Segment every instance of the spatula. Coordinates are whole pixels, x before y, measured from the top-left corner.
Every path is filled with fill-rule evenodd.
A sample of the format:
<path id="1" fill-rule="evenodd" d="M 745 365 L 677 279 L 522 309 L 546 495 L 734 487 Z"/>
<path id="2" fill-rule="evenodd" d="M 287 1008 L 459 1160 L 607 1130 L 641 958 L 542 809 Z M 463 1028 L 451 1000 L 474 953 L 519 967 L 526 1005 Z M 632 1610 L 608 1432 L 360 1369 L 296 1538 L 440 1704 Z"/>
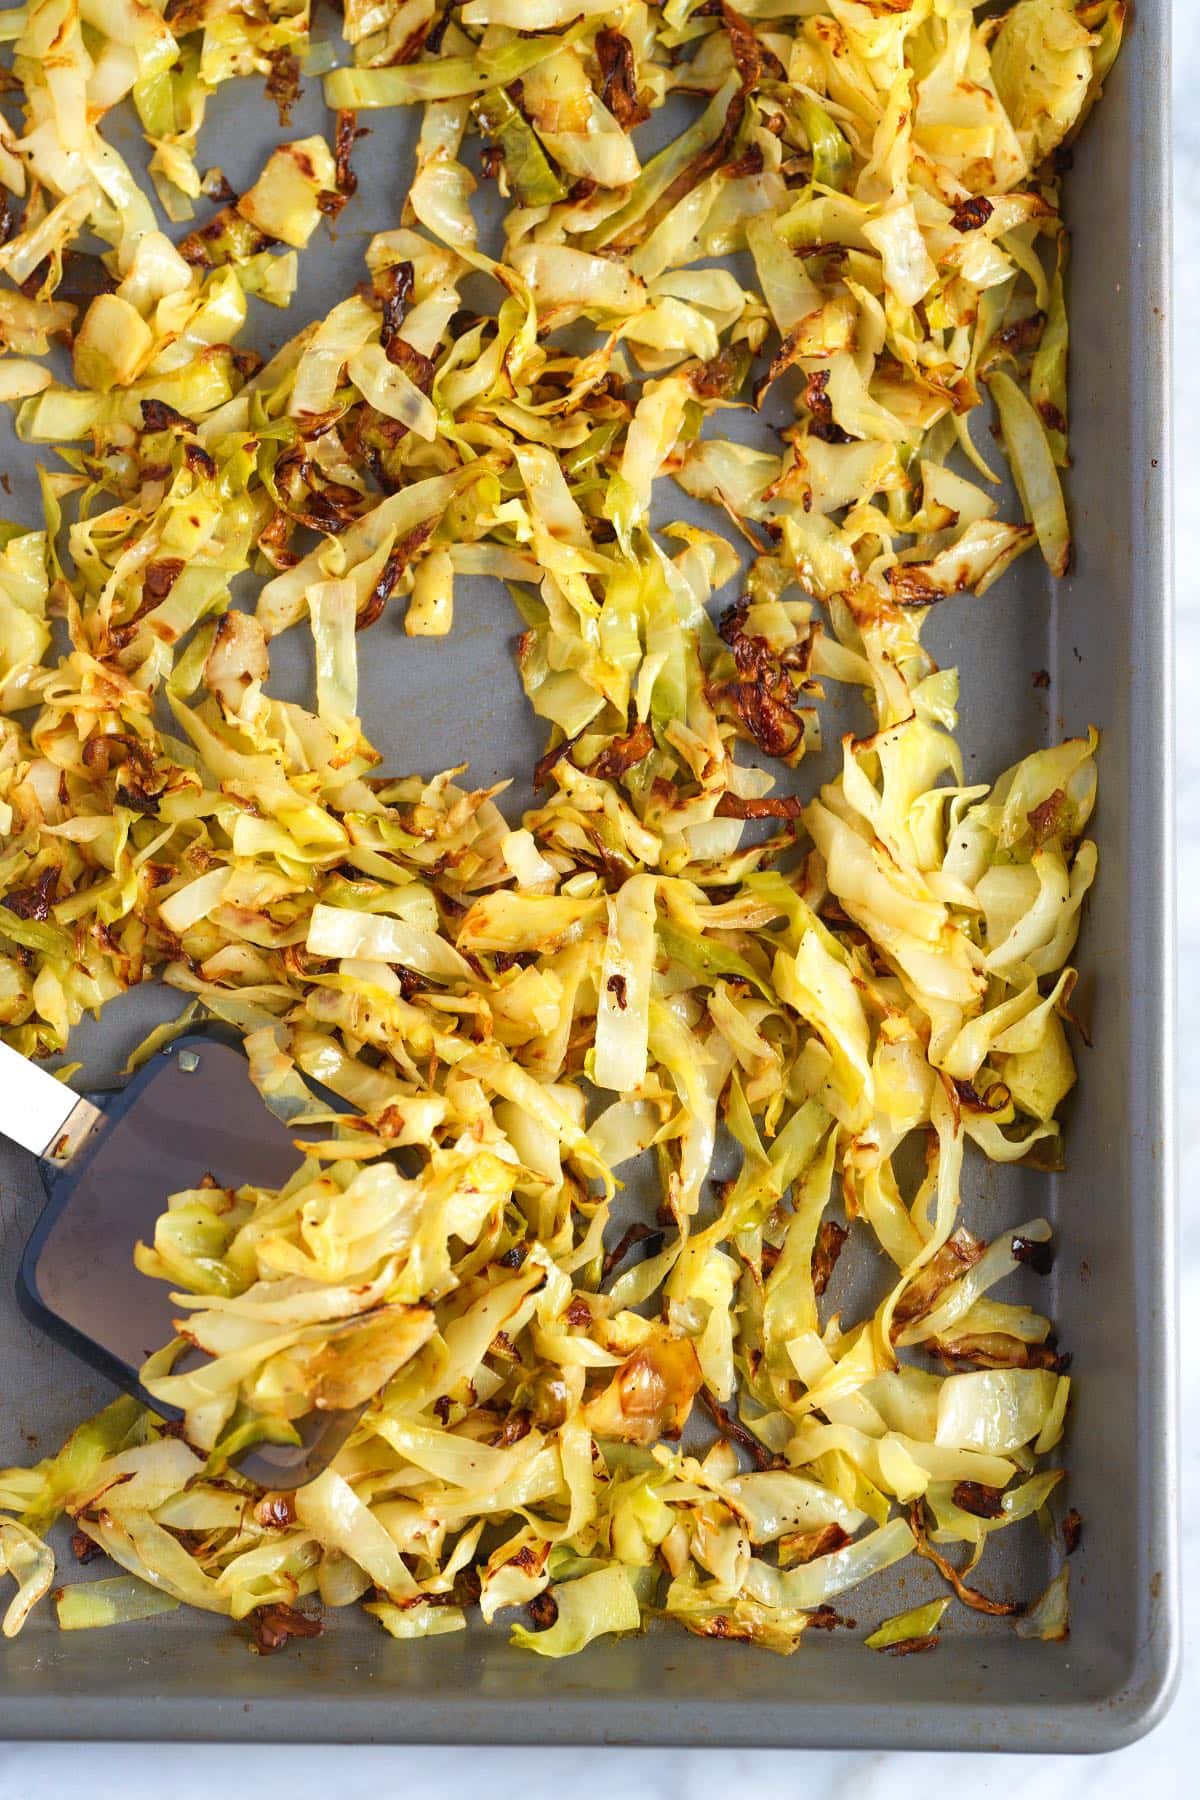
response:
<path id="1" fill-rule="evenodd" d="M 0 1041 L 0 1131 L 39 1158 L 48 1198 L 24 1252 L 16 1284 L 20 1305 L 31 1322 L 165 1417 L 179 1416 L 143 1391 L 138 1374 L 145 1357 L 175 1336 L 169 1284 L 139 1274 L 132 1258 L 136 1241 L 150 1242 L 167 1197 L 213 1176 L 220 1186 L 282 1186 L 297 1165 L 297 1152 L 289 1129 L 266 1108 L 249 1078 L 247 1061 L 233 1039 L 216 1028 L 182 1035 L 151 1059 L 118 1091 L 81 1096 Z M 308 1415 L 296 1423 L 299 1445 L 258 1443 L 232 1459 L 241 1472 L 271 1489 L 291 1489 L 311 1480 L 340 1448 L 360 1413 L 332 1411 Z"/>

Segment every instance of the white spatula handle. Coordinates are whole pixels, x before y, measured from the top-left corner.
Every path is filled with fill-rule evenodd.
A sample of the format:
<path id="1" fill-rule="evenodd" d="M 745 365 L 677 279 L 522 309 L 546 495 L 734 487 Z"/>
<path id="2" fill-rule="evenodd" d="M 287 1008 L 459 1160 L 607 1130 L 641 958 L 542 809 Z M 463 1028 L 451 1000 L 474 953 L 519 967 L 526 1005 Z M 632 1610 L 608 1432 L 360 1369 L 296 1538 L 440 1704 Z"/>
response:
<path id="1" fill-rule="evenodd" d="M 59 1163 L 68 1161 L 102 1116 L 98 1109 L 48 1072 L 0 1041 L 0 1132 L 35 1155 Z"/>

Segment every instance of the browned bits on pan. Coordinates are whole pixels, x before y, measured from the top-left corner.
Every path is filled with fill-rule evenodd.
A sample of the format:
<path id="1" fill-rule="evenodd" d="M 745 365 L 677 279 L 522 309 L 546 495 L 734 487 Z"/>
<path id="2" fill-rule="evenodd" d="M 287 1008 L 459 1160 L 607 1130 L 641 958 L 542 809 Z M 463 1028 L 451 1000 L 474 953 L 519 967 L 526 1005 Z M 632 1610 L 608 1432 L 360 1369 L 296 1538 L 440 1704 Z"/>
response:
<path id="1" fill-rule="evenodd" d="M 697 365 L 688 372 L 689 387 L 696 396 L 702 399 L 733 398 L 740 392 L 750 368 L 752 359 L 746 346 L 730 344 L 723 347 L 715 357 Z"/>
<path id="2" fill-rule="evenodd" d="M 982 228 L 990 219 L 994 210 L 992 203 L 985 196 L 978 195 L 968 197 L 957 203 L 950 221 L 954 229 L 962 233 Z"/>
<path id="3" fill-rule="evenodd" d="M 19 285 L 20 292 L 27 298 L 38 298 L 51 275 L 51 266 L 48 258 L 42 260 Z"/>
<path id="4" fill-rule="evenodd" d="M 56 870 L 47 867 L 30 886 L 10 890 L 1 903 L 17 917 L 30 921 L 45 922 L 50 916 L 58 879 Z"/>
<path id="5" fill-rule="evenodd" d="M 915 1537 L 915 1548 L 918 1555 L 932 1563 L 952 1588 L 959 1600 L 973 1610 L 996 1617 L 1018 1617 L 1028 1609 L 1023 1603 L 1016 1601 L 1004 1601 L 993 1599 L 967 1584 L 958 1570 L 928 1542 L 923 1515 L 923 1503 L 917 1500 L 909 1508 L 909 1521 Z"/>
<path id="6" fill-rule="evenodd" d="M 256 1503 L 253 1509 L 253 1515 L 256 1522 L 265 1528 L 272 1529 L 286 1529 L 294 1523 L 297 1517 L 293 1496 L 289 1493 L 272 1493 L 266 1495 Z"/>
<path id="7" fill-rule="evenodd" d="M 375 586 L 357 617 L 356 630 L 361 631 L 374 624 L 382 614 L 396 588 L 401 577 L 416 553 L 424 544 L 433 531 L 434 521 L 429 520 L 422 523 L 395 545 L 387 560 Z"/>
<path id="8" fill-rule="evenodd" d="M 645 1255 L 657 1255 L 663 1244 L 663 1232 L 640 1222 L 635 1222 L 624 1233 L 616 1245 L 606 1253 L 602 1266 L 601 1280 L 605 1281 L 624 1261 L 632 1249 L 639 1245 L 645 1245 Z"/>
<path id="9" fill-rule="evenodd" d="M 732 58 L 742 83 L 743 90 L 749 90 L 756 85 L 763 71 L 764 57 L 763 49 L 751 25 L 725 0 L 721 0 L 721 14 L 729 40 Z"/>
<path id="10" fill-rule="evenodd" d="M 87 1565 L 103 1554 L 102 1546 L 81 1530 L 76 1530 L 72 1534 L 70 1542 L 72 1552 L 79 1564 Z"/>
<path id="11" fill-rule="evenodd" d="M 299 560 L 299 556 L 288 548 L 288 539 L 295 528 L 289 514 L 276 512 L 259 532 L 259 547 L 273 569 L 291 569 Z"/>
<path id="12" fill-rule="evenodd" d="M 336 181 L 337 192 L 343 202 L 353 196 L 358 186 L 358 179 L 351 166 L 351 158 L 355 143 L 360 136 L 366 135 L 366 128 L 359 128 L 357 115 L 353 110 L 343 109 L 337 115 L 334 140 Z"/>
<path id="13" fill-rule="evenodd" d="M 198 443 L 188 442 L 184 447 L 184 462 L 191 472 L 202 479 L 215 480 L 217 471 L 214 460 Z"/>
<path id="14" fill-rule="evenodd" d="M 742 1423 L 720 1404 L 707 1386 L 702 1385 L 699 1390 L 698 1397 L 721 1435 L 730 1441 L 736 1443 L 748 1452 L 758 1469 L 764 1470 L 779 1466 L 778 1461 L 754 1435 Z"/>
<path id="15" fill-rule="evenodd" d="M 978 1482 L 965 1480 L 957 1483 L 952 1492 L 953 1503 L 962 1510 L 982 1519 L 995 1519 L 1003 1516 L 1003 1495 L 1001 1490 Z"/>
<path id="16" fill-rule="evenodd" d="M 995 342 L 997 346 L 1015 355 L 1036 346 L 1040 341 L 1046 320 L 1043 312 L 1035 311 L 996 332 Z"/>
<path id="17" fill-rule="evenodd" d="M 403 371 L 423 393 L 430 394 L 436 372 L 436 366 L 432 359 L 414 349 L 401 335 L 393 335 L 386 346 L 388 360 Z"/>
<path id="18" fill-rule="evenodd" d="M 931 579 L 927 565 L 919 563 L 907 564 L 895 564 L 884 572 L 894 603 L 903 607 L 923 607 L 936 604 L 947 597 L 947 591 Z"/>
<path id="19" fill-rule="evenodd" d="M 387 270 L 378 280 L 378 292 L 382 302 L 383 318 L 381 329 L 381 341 L 386 352 L 400 334 L 400 329 L 412 297 L 415 277 L 412 261 L 401 261 Z"/>
<path id="20" fill-rule="evenodd" d="M 481 1576 L 476 1568 L 469 1566 L 456 1574 L 452 1596 L 453 1603 L 464 1609 L 476 1605 L 480 1598 L 482 1587 Z"/>
<path id="21" fill-rule="evenodd" d="M 462 1604 L 459 1598 L 457 1588 L 448 1590 L 425 1591 L 400 1603 L 402 1609 L 426 1606 L 437 1607 L 448 1607 Z"/>
<path id="22" fill-rule="evenodd" d="M 594 46 L 602 77 L 601 100 L 624 129 L 628 130 L 649 118 L 649 109 L 638 97 L 634 56 L 630 41 L 615 29 L 605 26 L 597 32 Z"/>
<path id="23" fill-rule="evenodd" d="M 829 369 L 817 369 L 806 376 L 803 392 L 803 404 L 816 421 L 827 424 L 832 421 L 832 405 L 827 392 L 829 377 Z"/>
<path id="24" fill-rule="evenodd" d="M 396 65 L 408 65 L 420 59 L 423 50 L 427 48 L 432 56 L 437 54 L 449 19 L 451 7 L 446 4 L 440 15 L 415 27 L 404 40 L 392 59 Z"/>
<path id="25" fill-rule="evenodd" d="M 185 566 L 181 558 L 164 558 L 148 564 L 144 572 L 142 592 L 143 600 L 148 600 L 155 606 L 166 598 Z"/>
<path id="26" fill-rule="evenodd" d="M 790 820 L 798 818 L 803 811 L 803 804 L 797 796 L 772 796 L 748 798 L 727 793 L 721 796 L 716 809 L 716 817 L 755 820 L 771 818 Z"/>
<path id="27" fill-rule="evenodd" d="M 317 1616 L 304 1613 L 284 1603 L 275 1603 L 254 1609 L 248 1616 L 253 1640 L 253 1647 L 260 1655 L 272 1654 L 284 1648 L 290 1638 L 314 1638 L 323 1634 L 324 1622 Z"/>
<path id="28" fill-rule="evenodd" d="M 809 1614 L 809 1628 L 826 1631 L 832 1631 L 839 1628 L 853 1630 L 857 1628 L 857 1620 L 852 1617 L 841 1615 L 830 1604 L 821 1604 Z"/>
<path id="29" fill-rule="evenodd" d="M 114 792 L 114 804 L 152 818 L 158 815 L 158 802 L 162 794 L 149 792 L 138 784 L 136 776 L 128 775 L 117 783 Z"/>
<path id="30" fill-rule="evenodd" d="M 498 950 L 492 953 L 492 962 L 497 973 L 503 973 L 514 967 L 523 968 L 534 966 L 537 960 L 537 952 L 521 951 L 514 952 Z"/>
<path id="31" fill-rule="evenodd" d="M 120 282 L 104 265 L 98 256 L 69 249 L 63 258 L 62 278 L 55 291 L 54 298 L 85 306 L 97 295 L 115 292 Z"/>
<path id="32" fill-rule="evenodd" d="M 180 254 L 186 261 L 198 267 L 216 267 L 253 255 L 274 245 L 278 241 L 253 225 L 234 209 L 223 207 L 211 220 L 186 236 L 178 246 Z M 306 159 L 295 157 L 298 165 Z"/>
<path id="33" fill-rule="evenodd" d="M 763 152 L 759 146 L 753 145 L 734 161 L 727 164 L 723 172 L 725 179 L 734 180 L 761 173 L 764 166 Z"/>
<path id="34" fill-rule="evenodd" d="M 825 1220 L 819 1227 L 812 1263 L 812 1277 L 814 1293 L 819 1298 L 824 1295 L 848 1235 L 848 1229 L 831 1220 Z"/>
<path id="35" fill-rule="evenodd" d="M 1072 1507 L 1062 1520 L 1062 1532 L 1065 1551 L 1068 1556 L 1072 1555 L 1078 1547 L 1081 1539 L 1083 1524 L 1082 1515 Z"/>
<path id="36" fill-rule="evenodd" d="M 298 501 L 293 515 L 297 523 L 309 529 L 333 536 L 341 535 L 356 518 L 361 497 L 357 490 L 337 483 L 327 483 L 322 486 L 313 488 Z"/>
<path id="37" fill-rule="evenodd" d="M 809 435 L 829 444 L 839 444 L 851 442 L 850 436 L 833 420 L 832 403 L 827 392 L 829 377 L 828 369 L 819 369 L 806 376 L 802 397 L 804 406 L 810 414 Z M 776 369 L 774 362 L 768 376 L 768 385 L 782 369 Z"/>
<path id="38" fill-rule="evenodd" d="M 193 433 L 195 429 L 194 422 L 167 403 L 156 399 L 146 399 L 141 402 L 142 417 L 145 430 L 153 432 L 171 430 Z"/>
<path id="39" fill-rule="evenodd" d="M 1054 1255 L 1053 1246 L 1047 1241 L 1035 1240 L 1018 1235 L 1014 1235 L 1011 1241 L 1012 1256 L 1020 1263 L 1030 1268 L 1035 1273 L 1042 1276 L 1048 1275 L 1053 1267 Z"/>
<path id="40" fill-rule="evenodd" d="M 533 1629 L 539 1632 L 549 1629 L 556 1623 L 558 1616 L 558 1608 L 556 1600 L 549 1591 L 544 1591 L 528 1601 L 526 1609 Z"/>
<path id="41" fill-rule="evenodd" d="M 750 604 L 742 599 L 722 616 L 718 630 L 732 652 L 736 672 L 733 680 L 713 686 L 709 697 L 714 701 L 725 700 L 747 735 L 768 754 L 782 758 L 794 757 L 802 748 L 805 728 L 803 719 L 794 710 L 796 695 L 785 658 L 774 653 L 764 639 L 749 634 L 745 626 Z"/>
<path id="42" fill-rule="evenodd" d="M 936 1338 L 927 1341 L 926 1348 L 950 1369 L 999 1369 L 1006 1368 L 1045 1369 L 1057 1374 L 1067 1373 L 1072 1360 L 1069 1353 L 1060 1352 L 1053 1343 L 1028 1344 L 1013 1339 L 1002 1333 L 992 1333 L 946 1341 Z"/>
<path id="43" fill-rule="evenodd" d="M 831 405 L 826 394 L 828 370 L 819 370 L 806 377 L 803 402 L 810 414 L 809 434 L 829 442 L 838 443 L 849 442 L 848 435 L 833 422 Z M 802 319 L 783 338 L 769 365 L 767 372 L 757 385 L 754 394 L 755 408 L 761 407 L 771 386 L 807 353 L 806 347 L 810 341 L 810 326 L 807 319 Z"/>
<path id="44" fill-rule="evenodd" d="M 557 745 L 543 755 L 534 765 L 533 778 L 533 787 L 537 789 L 549 785 L 551 775 L 558 762 L 568 755 L 584 734 L 582 730 L 569 738 L 565 738 Z"/>
<path id="45" fill-rule="evenodd" d="M 266 94 L 276 105 L 280 128 L 286 128 L 290 123 L 293 110 L 299 96 L 301 73 L 300 60 L 293 51 L 284 46 L 268 53 L 269 70 L 265 85 Z"/>
<path id="46" fill-rule="evenodd" d="M 506 1448 L 520 1441 L 529 1434 L 532 1427 L 531 1413 L 524 1409 L 517 1409 L 510 1414 L 493 1440 L 493 1447 Z"/>
<path id="47" fill-rule="evenodd" d="M 243 381 L 248 381 L 265 366 L 264 359 L 260 354 L 251 349 L 240 349 L 233 349 L 232 356 L 233 367 Z"/>
<path id="48" fill-rule="evenodd" d="M 1011 1096 L 1008 1089 L 1001 1083 L 995 1083 L 989 1086 L 985 1094 L 980 1094 L 971 1082 L 954 1080 L 954 1098 L 958 1104 L 958 1118 L 964 1113 L 986 1115 L 1002 1111 L 1009 1104 Z"/>
<path id="49" fill-rule="evenodd" d="M 806 1531 L 787 1532 L 778 1541 L 780 1567 L 791 1567 L 805 1564 L 819 1557 L 834 1553 L 851 1541 L 849 1534 L 836 1522 Z"/>
<path id="50" fill-rule="evenodd" d="M 936 1631 L 925 1636 L 901 1640 L 883 1647 L 884 1653 L 893 1657 L 903 1657 L 933 1651 L 938 1645 L 940 1634 Z"/>
<path id="51" fill-rule="evenodd" d="M 614 737 L 588 767 L 587 774 L 598 778 L 616 780 L 645 759 L 655 748 L 653 732 L 647 720 L 633 721 L 625 734 Z"/>
<path id="52" fill-rule="evenodd" d="M 816 419 L 809 426 L 810 436 L 832 445 L 847 444 L 853 441 L 849 433 L 831 420 Z"/>
<path id="53" fill-rule="evenodd" d="M 986 1243 L 959 1227 L 904 1291 L 893 1312 L 893 1335 L 930 1310 L 944 1289 L 964 1274 L 985 1253 Z"/>

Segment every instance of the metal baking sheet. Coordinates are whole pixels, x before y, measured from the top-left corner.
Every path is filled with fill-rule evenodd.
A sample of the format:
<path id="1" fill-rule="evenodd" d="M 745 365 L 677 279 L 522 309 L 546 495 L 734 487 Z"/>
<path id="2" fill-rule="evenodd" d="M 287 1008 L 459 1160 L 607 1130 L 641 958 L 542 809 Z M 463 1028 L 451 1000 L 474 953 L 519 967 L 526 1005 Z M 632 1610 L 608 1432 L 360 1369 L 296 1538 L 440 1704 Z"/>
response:
<path id="1" fill-rule="evenodd" d="M 1108 1751 L 1147 1731 L 1171 1700 L 1178 1657 L 1171 853 L 1168 58 L 1170 0 L 1141 0 L 1104 100 L 1077 147 L 1066 199 L 1074 240 L 1071 288 L 1074 573 L 1057 587 L 1029 555 L 984 599 L 943 606 L 930 647 L 963 672 L 962 734 L 972 775 L 992 775 L 1036 744 L 1094 722 L 1104 733 L 1097 832 L 1103 860 L 1080 947 L 1081 1004 L 1094 1029 L 1068 1113 L 1068 1169 L 1054 1176 L 969 1162 L 964 1220 L 990 1232 L 1042 1212 L 1057 1226 L 1059 1259 L 1038 1301 L 1054 1314 L 1079 1376 L 1067 1447 L 1072 1499 L 1086 1522 L 1073 1567 L 1071 1639 L 1063 1645 L 1031 1644 L 956 1608 L 939 1655 L 898 1661 L 867 1655 L 851 1634 L 820 1634 L 789 1659 L 667 1631 L 602 1643 L 553 1667 L 508 1648 L 502 1629 L 398 1644 L 359 1615 L 332 1614 L 325 1636 L 275 1659 L 255 1658 L 229 1622 L 186 1611 L 104 1634 L 61 1634 L 44 1606 L 17 1640 L 0 1645 L 0 1732 L 10 1737 L 372 1742 L 539 1742 L 1070 1751 Z M 515 807 L 541 736 L 522 699 L 511 656 L 517 624 L 502 588 L 464 583 L 449 640 L 407 640 L 394 614 L 372 628 L 362 665 L 362 709 L 368 732 L 396 771 L 469 762 L 477 780 L 516 774 Z M 19 1313 L 14 1268 L 40 1202 L 40 1180 L 30 1159 L 0 1146 L 0 1466 L 48 1452 L 112 1391 Z M 358 281 L 367 234 L 398 222 L 414 119 L 378 113 L 355 158 L 362 184 L 333 241 L 301 257 L 301 292 L 291 315 L 258 309 L 252 339 L 265 352 Z M 241 187 L 276 140 L 274 113 L 253 83 L 220 91 L 201 146 Z M 88 1084 L 110 1081 L 149 1024 L 176 1011 L 177 997 L 149 988 L 115 1003 L 78 1038 Z M 1010 1548 L 989 1567 L 995 1588 L 1032 1596 L 1049 1577 L 1050 1555 L 1032 1530 Z M 852 1597 L 863 1622 L 937 1591 L 930 1569 L 910 1564 Z M 0 513 L 37 520 L 32 453 L 17 444 L 0 421 L 0 466 L 12 491 Z M 276 691 L 305 692 L 311 675 L 298 633 L 275 656 Z M 316 82 L 288 135 L 322 127 Z"/>

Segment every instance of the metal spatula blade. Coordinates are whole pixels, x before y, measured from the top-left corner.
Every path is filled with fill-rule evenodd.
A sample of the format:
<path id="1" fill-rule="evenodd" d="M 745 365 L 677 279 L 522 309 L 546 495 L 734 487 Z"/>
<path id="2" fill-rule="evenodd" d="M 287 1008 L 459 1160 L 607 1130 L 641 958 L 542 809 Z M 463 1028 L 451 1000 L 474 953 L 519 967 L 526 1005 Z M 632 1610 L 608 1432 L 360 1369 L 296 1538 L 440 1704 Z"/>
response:
<path id="1" fill-rule="evenodd" d="M 298 1163 L 290 1130 L 270 1113 L 249 1079 L 247 1062 L 238 1048 L 216 1032 L 197 1032 L 178 1038 L 115 1093 L 80 1097 L 0 1044 L 0 1121 L 8 1133 L 40 1156 L 49 1198 L 25 1249 L 18 1277 L 18 1301 L 32 1322 L 165 1417 L 173 1411 L 144 1392 L 138 1376 L 144 1358 L 174 1336 L 170 1284 L 141 1275 L 133 1264 L 134 1245 L 151 1241 L 168 1194 L 197 1187 L 208 1174 L 221 1186 L 282 1186 Z M 312 1479 L 340 1448 L 359 1415 L 357 1411 L 312 1414 L 297 1423 L 300 1445 L 257 1444 L 233 1459 L 241 1472 L 268 1487 L 288 1490 Z"/>

